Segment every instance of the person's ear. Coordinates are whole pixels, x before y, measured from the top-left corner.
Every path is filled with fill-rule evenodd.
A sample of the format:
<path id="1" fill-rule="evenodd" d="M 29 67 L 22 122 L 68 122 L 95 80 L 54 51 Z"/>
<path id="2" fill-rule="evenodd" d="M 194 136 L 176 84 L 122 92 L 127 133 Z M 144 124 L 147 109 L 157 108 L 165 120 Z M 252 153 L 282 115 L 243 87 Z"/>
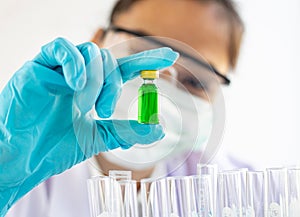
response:
<path id="1" fill-rule="evenodd" d="M 102 47 L 103 43 L 104 36 L 105 34 L 105 30 L 101 28 L 99 28 L 94 35 L 91 40 L 91 42 L 93 42 L 99 46 L 100 47 Z"/>

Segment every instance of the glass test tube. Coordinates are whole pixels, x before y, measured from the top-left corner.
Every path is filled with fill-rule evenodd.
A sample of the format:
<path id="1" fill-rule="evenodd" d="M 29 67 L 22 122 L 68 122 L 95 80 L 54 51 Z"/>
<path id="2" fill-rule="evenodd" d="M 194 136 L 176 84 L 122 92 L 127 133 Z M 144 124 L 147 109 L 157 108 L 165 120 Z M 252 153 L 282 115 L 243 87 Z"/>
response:
<path id="1" fill-rule="evenodd" d="M 243 217 L 247 217 L 247 206 L 246 199 L 247 183 L 247 176 L 248 168 L 241 168 L 237 170 L 240 172 L 241 180 L 241 203 L 242 215 Z M 250 217 L 249 215 L 248 217 Z"/>
<path id="2" fill-rule="evenodd" d="M 112 192 L 112 181 L 113 181 L 110 177 L 104 176 L 97 176 L 91 178 L 87 180 L 88 193 L 90 209 L 91 217 L 112 217 L 112 206 L 114 194 L 113 196 Z"/>
<path id="3" fill-rule="evenodd" d="M 219 173 L 217 183 L 218 181 L 218 190 L 217 197 L 218 201 L 217 206 L 217 216 L 228 217 L 242 217 L 242 213 L 241 186 L 241 176 L 240 171 L 236 170 L 231 170 L 233 171 L 224 171 Z"/>
<path id="4" fill-rule="evenodd" d="M 112 206 L 113 213 L 112 214 L 113 217 L 139 217 L 138 214 L 137 190 L 136 180 L 131 180 L 132 175 L 131 171 L 127 171 L 111 170 L 110 172 L 109 170 L 109 175 L 113 180 L 114 185 L 113 183 L 112 195 L 114 196 Z"/>
<path id="5" fill-rule="evenodd" d="M 289 206 L 289 217 L 298 217 L 300 214 L 300 168 L 289 168 L 288 171 L 288 194 L 289 200 L 288 198 Z"/>
<path id="6" fill-rule="evenodd" d="M 191 200 L 192 208 L 191 217 L 214 217 L 214 201 L 212 184 L 211 179 L 211 175 L 197 175 L 195 176 L 191 176 L 191 180 L 192 184 L 191 189 Z"/>
<path id="7" fill-rule="evenodd" d="M 202 175 L 209 175 L 211 180 L 212 196 L 213 205 L 212 216 L 216 216 L 216 210 L 217 192 L 217 182 L 218 170 L 218 166 L 215 164 L 203 164 L 199 163 L 198 165 L 197 163 L 197 174 L 201 176 Z"/>
<path id="8" fill-rule="evenodd" d="M 166 178 L 158 179 L 154 179 L 148 178 L 150 179 L 142 179 L 141 182 L 141 194 L 142 212 L 142 216 L 145 217 L 162 217 L 169 216 L 170 214 L 169 205 L 169 201 L 167 187 L 167 182 Z"/>
<path id="9" fill-rule="evenodd" d="M 191 192 L 191 187 L 190 183 L 191 183 L 190 177 L 184 176 L 180 177 L 168 177 L 167 179 L 168 195 L 169 193 L 170 202 L 169 200 L 170 206 L 170 216 L 174 217 L 191 216 L 192 214 Z"/>
<path id="10" fill-rule="evenodd" d="M 266 171 L 266 216 L 269 217 L 288 217 L 288 190 L 287 169 L 285 168 L 267 168 Z"/>
<path id="11" fill-rule="evenodd" d="M 246 217 L 264 217 L 265 207 L 265 184 L 264 171 L 247 171 L 247 176 L 246 180 L 247 184 L 246 189 Z"/>

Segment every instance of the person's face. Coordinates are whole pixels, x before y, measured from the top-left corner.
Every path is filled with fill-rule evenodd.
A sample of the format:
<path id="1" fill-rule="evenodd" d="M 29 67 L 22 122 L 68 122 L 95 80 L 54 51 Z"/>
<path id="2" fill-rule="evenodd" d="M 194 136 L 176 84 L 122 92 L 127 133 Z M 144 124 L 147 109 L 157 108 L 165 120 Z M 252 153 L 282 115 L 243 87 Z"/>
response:
<path id="1" fill-rule="evenodd" d="M 196 0 L 189 1 L 173 0 L 144 0 L 136 3 L 126 12 L 119 15 L 115 21 L 115 25 L 130 29 L 142 30 L 152 35 L 172 38 L 185 43 L 195 49 L 202 55 L 223 74 L 226 74 L 229 68 L 229 60 L 228 56 L 229 44 L 229 27 L 225 17 L 223 9 L 217 3 L 201 3 Z"/>

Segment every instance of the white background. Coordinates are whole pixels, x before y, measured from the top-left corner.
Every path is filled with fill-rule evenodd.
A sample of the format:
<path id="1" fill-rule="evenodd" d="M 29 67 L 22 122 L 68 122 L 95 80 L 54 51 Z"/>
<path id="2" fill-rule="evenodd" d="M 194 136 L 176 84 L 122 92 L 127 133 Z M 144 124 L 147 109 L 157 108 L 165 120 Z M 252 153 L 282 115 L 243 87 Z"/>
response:
<path id="1" fill-rule="evenodd" d="M 222 147 L 242 160 L 245 160 L 258 167 L 264 167 L 296 164 L 300 155 L 299 149 L 300 143 L 300 64 L 300 0 L 281 1 L 277 0 L 239 0 L 237 3 L 246 26 L 246 31 L 239 65 L 233 77 L 233 83 L 229 90 L 225 90 L 227 111 L 227 124 Z M 31 59 L 38 53 L 41 46 L 59 36 L 66 37 L 75 44 L 81 43 L 89 40 L 98 27 L 106 24 L 108 14 L 113 0 L 87 0 L 83 1 L 75 0 L 29 0 L 25 1 L 17 0 L 0 0 L 0 91 L 12 75 L 26 61 Z"/>

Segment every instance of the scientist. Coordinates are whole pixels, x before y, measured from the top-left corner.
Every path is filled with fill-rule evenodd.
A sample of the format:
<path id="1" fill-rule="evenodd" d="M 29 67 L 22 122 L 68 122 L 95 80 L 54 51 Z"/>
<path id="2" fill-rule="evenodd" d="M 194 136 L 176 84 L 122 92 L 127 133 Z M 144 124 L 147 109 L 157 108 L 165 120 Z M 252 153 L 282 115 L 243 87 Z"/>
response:
<path id="1" fill-rule="evenodd" d="M 196 119 L 197 114 L 189 112 L 189 104 L 185 103 L 185 95 L 192 95 L 196 105 L 206 110 L 208 106 L 206 102 L 210 101 L 214 94 L 208 94 L 209 98 L 203 92 L 203 86 L 199 85 L 198 79 L 204 83 L 213 73 L 220 83 L 228 86 L 229 82 L 227 77 L 228 71 L 236 66 L 243 30 L 243 25 L 240 18 L 235 9 L 231 0 L 201 0 L 183 1 L 161 0 L 119 0 L 112 10 L 110 28 L 98 30 L 92 41 L 100 47 L 109 47 L 112 53 L 125 50 L 124 54 L 155 47 L 146 42 L 144 47 L 137 47 L 133 49 L 132 45 L 140 45 L 134 41 L 138 36 L 160 36 L 173 39 L 191 47 L 193 51 L 182 52 L 179 59 L 184 67 L 185 61 L 182 57 L 196 62 L 192 75 L 200 76 L 196 79 L 178 65 L 174 66 L 175 74 L 171 69 L 166 71 L 164 85 L 183 102 L 180 109 L 190 117 L 194 114 Z M 157 164 L 155 160 L 143 165 L 128 161 L 132 158 L 147 158 L 147 151 L 140 156 L 130 151 L 122 152 L 118 150 L 110 155 L 109 152 L 99 154 L 90 161 L 86 161 L 59 175 L 51 178 L 39 185 L 19 201 L 8 213 L 8 217 L 26 216 L 35 217 L 45 216 L 66 217 L 89 216 L 89 208 L 86 185 L 86 180 L 91 176 L 97 174 L 107 174 L 110 169 L 133 170 L 133 178 L 138 180 L 149 177 L 165 175 L 186 175 L 193 174 L 201 152 L 197 151 L 191 153 L 186 157 L 184 144 L 191 141 L 188 136 L 177 146 L 181 151 L 167 160 Z M 82 152 L 89 153 L 91 146 L 87 147 L 83 145 L 88 138 L 92 145 L 95 141 L 93 136 L 85 136 L 85 133 L 92 132 L 89 118 L 86 122 L 82 111 L 88 111 L 94 103 L 87 104 L 83 102 L 96 102 L 96 109 L 99 117 L 109 117 L 112 113 L 112 105 L 116 104 L 116 100 L 110 100 L 112 91 L 104 91 L 105 81 L 100 94 L 100 99 L 105 92 L 109 96 L 97 101 L 93 95 L 86 92 L 75 94 L 59 94 L 54 106 L 63 100 L 62 111 L 47 110 L 37 102 L 38 112 L 29 112 L 28 117 L 41 111 L 41 115 L 33 119 L 39 121 L 43 130 L 48 130 L 48 124 L 56 124 L 51 118 L 52 112 L 59 122 L 58 127 L 52 135 L 60 134 L 60 138 L 68 139 L 69 135 L 66 131 L 66 126 L 62 120 L 67 119 L 75 119 L 75 123 L 67 123 L 73 125 L 79 139 L 79 145 L 68 151 L 64 150 L 55 152 L 55 159 L 46 159 L 45 164 L 52 164 L 57 159 L 61 159 L 63 154 L 69 161 L 65 168 L 71 167 L 74 163 L 74 153 L 80 152 L 80 159 L 83 160 L 97 152 L 95 150 L 83 157 Z M 162 137 L 160 129 L 143 129 L 135 123 L 122 122 L 117 125 L 110 121 L 103 121 L 95 128 L 102 131 L 103 138 L 130 140 L 128 146 L 133 143 L 149 143 Z M 130 94 L 131 89 L 136 91 L 135 83 L 127 82 L 120 100 L 116 108 L 116 112 L 128 109 L 122 98 L 133 97 L 124 93 Z M 51 96 L 63 89 L 60 82 L 55 80 L 50 88 L 41 82 L 41 89 L 35 94 L 43 96 L 44 91 Z M 137 126 L 137 131 L 142 134 L 153 130 L 157 134 L 146 141 L 140 138 L 133 141 L 131 126 Z M 35 141 L 34 133 L 41 133 L 42 143 L 51 143 L 57 137 L 44 135 L 43 131 L 36 128 L 25 135 Z M 125 69 L 136 68 L 135 64 L 129 64 L 123 57 L 118 60 L 118 69 L 123 77 Z M 55 69 L 56 64 L 48 60 L 45 54 L 48 50 L 46 46 L 38 58 L 42 59 L 41 67 L 50 64 Z M 120 80 L 111 78 L 102 72 L 104 78 L 109 79 L 108 86 L 114 87 Z M 169 76 L 176 74 L 176 80 L 183 84 L 184 88 L 178 88 Z M 116 144 L 104 141 L 98 151 L 109 149 L 108 144 Z M 45 153 L 44 147 L 30 153 L 40 156 Z M 165 65 L 155 68 L 163 68 L 173 63 L 177 56 L 171 52 L 172 60 Z M 172 168 L 182 156 L 185 159 L 180 167 Z M 103 64 L 87 60 L 91 68 Z M 111 131 L 120 127 L 120 131 L 109 138 Z M 47 172 L 47 178 L 54 173 L 48 174 L 48 167 L 42 169 L 43 174 Z M 110 64 L 116 64 L 109 58 L 102 58 Z M 185 46 L 176 46 L 176 50 L 185 50 Z M 127 76 L 121 80 L 126 81 L 135 76 Z M 46 126 L 40 121 L 47 116 Z M 125 42 L 129 40 L 133 40 L 130 46 Z M 177 128 L 168 133 L 176 134 Z M 33 161 L 30 165 L 41 165 Z M 146 53 L 146 58 L 151 56 L 151 53 Z M 160 43 L 154 38 L 154 44 Z M 47 73 L 49 69 L 45 69 L 43 75 Z M 65 75 L 67 84 L 70 80 Z M 72 113 L 72 117 L 64 116 Z M 87 50 L 86 55 L 92 55 Z M 49 105 L 47 99 L 44 105 Z M 82 102 L 83 106 L 76 106 Z M 130 133 L 123 129 L 130 129 Z M 48 46 L 59 47 L 52 44 Z M 100 51 L 106 55 L 105 50 Z M 204 58 L 200 57 L 197 53 L 201 54 Z M 69 109 L 64 108 L 69 104 Z M 106 130 L 108 126 L 114 126 Z M 120 137 L 120 132 L 124 132 Z M 63 171 L 59 169 L 58 173 Z M 124 68 L 120 67 L 125 64 Z M 76 77 L 80 76 L 75 73 Z M 88 100 L 84 101 L 87 96 Z"/>

